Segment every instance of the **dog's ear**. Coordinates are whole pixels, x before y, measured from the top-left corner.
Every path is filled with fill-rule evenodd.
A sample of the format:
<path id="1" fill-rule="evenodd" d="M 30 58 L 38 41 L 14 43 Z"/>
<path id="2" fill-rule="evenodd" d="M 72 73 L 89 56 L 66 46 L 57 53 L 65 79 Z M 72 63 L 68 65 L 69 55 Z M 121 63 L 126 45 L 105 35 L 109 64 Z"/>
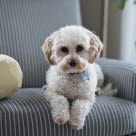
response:
<path id="1" fill-rule="evenodd" d="M 92 35 L 90 41 L 90 46 L 89 50 L 90 54 L 89 53 L 90 57 L 90 63 L 94 63 L 97 57 L 98 58 L 99 57 L 101 52 L 103 49 L 103 44 L 100 40 L 99 37 L 92 33 Z"/>
<path id="2" fill-rule="evenodd" d="M 90 40 L 89 54 L 90 58 L 89 62 L 92 63 L 94 63 L 96 59 L 100 56 L 100 54 L 103 49 L 103 44 L 100 40 L 98 36 L 97 36 L 93 33 L 85 28 L 84 29 L 88 36 Z"/>
<path id="3" fill-rule="evenodd" d="M 52 52 L 53 40 L 54 40 L 52 36 L 48 37 L 47 37 L 43 45 L 42 46 L 42 50 L 44 54 L 47 61 L 52 65 L 56 64 L 55 63 L 55 62 L 52 57 Z"/>

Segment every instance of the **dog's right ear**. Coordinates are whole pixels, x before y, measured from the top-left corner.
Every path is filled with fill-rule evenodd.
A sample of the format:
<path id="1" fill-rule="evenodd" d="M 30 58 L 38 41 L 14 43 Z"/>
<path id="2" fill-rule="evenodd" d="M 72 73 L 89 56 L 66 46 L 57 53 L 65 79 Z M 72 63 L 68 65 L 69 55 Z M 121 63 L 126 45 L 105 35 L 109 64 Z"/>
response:
<path id="1" fill-rule="evenodd" d="M 42 47 L 42 50 L 44 54 L 47 61 L 52 65 L 56 64 L 55 63 L 55 62 L 52 57 L 52 52 L 53 40 L 52 36 L 48 37 L 47 37 Z"/>

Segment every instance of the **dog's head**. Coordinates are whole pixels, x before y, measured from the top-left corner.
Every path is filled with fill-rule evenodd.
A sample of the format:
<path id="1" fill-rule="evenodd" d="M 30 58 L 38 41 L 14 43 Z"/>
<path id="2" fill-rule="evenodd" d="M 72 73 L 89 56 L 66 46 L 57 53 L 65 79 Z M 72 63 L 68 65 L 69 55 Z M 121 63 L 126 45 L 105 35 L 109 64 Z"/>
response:
<path id="1" fill-rule="evenodd" d="M 64 73 L 76 73 L 84 71 L 87 67 L 89 63 L 94 63 L 97 57 L 99 57 L 103 47 L 103 45 L 99 38 L 94 34 L 90 31 L 83 27 L 79 26 L 67 26 L 55 32 L 49 37 L 46 38 L 44 45 L 43 43 L 42 49 L 48 62 L 52 65 L 56 65 L 58 69 L 59 70 Z"/>

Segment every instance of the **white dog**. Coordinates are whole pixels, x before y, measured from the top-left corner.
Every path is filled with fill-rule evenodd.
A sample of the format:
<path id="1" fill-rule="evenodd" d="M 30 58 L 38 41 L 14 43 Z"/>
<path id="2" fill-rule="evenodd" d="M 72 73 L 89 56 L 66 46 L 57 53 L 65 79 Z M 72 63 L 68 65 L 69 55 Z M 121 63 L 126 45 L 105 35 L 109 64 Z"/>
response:
<path id="1" fill-rule="evenodd" d="M 47 80 L 47 87 L 45 91 L 45 97 L 49 102 L 51 106 L 52 110 L 52 115 L 53 119 L 57 124 L 62 125 L 68 121 L 72 128 L 81 129 L 84 125 L 85 119 L 91 108 L 95 102 L 95 93 L 97 89 L 97 78 L 100 79 L 100 87 L 103 82 L 103 75 L 101 70 L 99 66 L 94 63 L 96 59 L 100 54 L 103 48 L 103 44 L 97 36 L 90 31 L 80 26 L 67 26 L 55 32 L 51 36 L 46 39 L 44 45 L 43 43 L 42 49 L 44 53 L 47 60 L 51 65 L 47 73 L 46 82 Z M 97 73 L 96 69 L 101 77 L 99 78 Z M 70 105 L 69 100 L 72 101 Z"/>

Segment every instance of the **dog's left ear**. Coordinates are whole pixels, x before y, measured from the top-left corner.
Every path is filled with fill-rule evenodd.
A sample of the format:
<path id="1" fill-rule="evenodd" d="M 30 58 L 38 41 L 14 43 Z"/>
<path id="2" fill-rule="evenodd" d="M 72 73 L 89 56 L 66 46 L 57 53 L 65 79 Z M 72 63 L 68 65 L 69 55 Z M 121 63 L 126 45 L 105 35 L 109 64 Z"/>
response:
<path id="1" fill-rule="evenodd" d="M 99 37 L 92 33 L 91 32 L 90 45 L 89 51 L 90 53 L 89 52 L 90 59 L 90 63 L 94 63 L 96 59 L 100 56 L 100 54 L 103 49 L 103 44 L 100 40 Z"/>
<path id="2" fill-rule="evenodd" d="M 103 44 L 100 40 L 98 36 L 97 36 L 93 33 L 87 29 L 85 28 L 83 28 L 84 30 L 87 34 L 89 38 L 90 42 L 89 52 L 90 60 L 89 58 L 89 63 L 94 63 L 98 57 L 99 57 L 101 52 L 103 49 Z"/>

